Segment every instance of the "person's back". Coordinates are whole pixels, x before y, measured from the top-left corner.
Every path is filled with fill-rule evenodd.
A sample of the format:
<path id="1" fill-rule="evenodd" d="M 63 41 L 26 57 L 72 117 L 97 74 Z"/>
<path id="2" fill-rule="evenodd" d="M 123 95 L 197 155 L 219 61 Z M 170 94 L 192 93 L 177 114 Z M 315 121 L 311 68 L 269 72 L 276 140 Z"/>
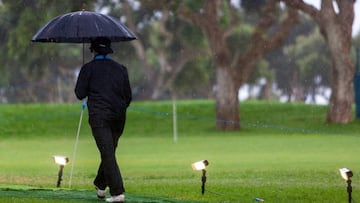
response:
<path id="1" fill-rule="evenodd" d="M 131 101 L 131 90 L 128 78 L 127 68 L 110 59 L 102 58 L 96 59 L 96 56 L 94 60 L 84 65 L 83 69 L 83 73 L 87 79 L 83 80 L 88 84 L 82 84 L 79 82 L 77 87 L 75 91 L 79 99 L 83 99 L 85 96 L 88 96 L 88 102 L 89 114 L 94 115 L 110 116 L 114 116 L 118 115 L 126 110 L 129 105 Z M 83 85 L 87 85 L 87 95 L 86 94 L 83 89 L 79 88 Z"/>

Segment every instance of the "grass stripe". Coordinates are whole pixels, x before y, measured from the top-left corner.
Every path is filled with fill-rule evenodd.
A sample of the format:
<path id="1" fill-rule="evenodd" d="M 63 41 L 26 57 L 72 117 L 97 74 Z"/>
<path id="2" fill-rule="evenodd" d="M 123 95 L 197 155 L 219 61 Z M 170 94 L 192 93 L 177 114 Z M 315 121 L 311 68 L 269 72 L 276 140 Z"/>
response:
<path id="1" fill-rule="evenodd" d="M 25 189 L 7 188 L 0 188 L 0 202 L 5 203 L 9 202 L 13 203 L 28 202 L 26 203 L 35 202 L 60 202 L 95 202 L 99 202 L 94 191 L 84 190 L 75 190 L 53 189 L 45 189 L 29 188 Z M 126 194 L 126 202 L 131 203 L 190 203 L 189 201 L 185 201 L 171 200 L 171 199 L 152 196 L 146 196 L 130 194 Z"/>

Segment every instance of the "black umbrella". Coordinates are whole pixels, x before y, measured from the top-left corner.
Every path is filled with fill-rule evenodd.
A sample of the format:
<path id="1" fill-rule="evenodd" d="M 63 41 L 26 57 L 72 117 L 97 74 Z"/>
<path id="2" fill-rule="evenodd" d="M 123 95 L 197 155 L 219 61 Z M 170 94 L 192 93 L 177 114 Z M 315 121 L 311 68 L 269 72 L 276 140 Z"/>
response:
<path id="1" fill-rule="evenodd" d="M 89 43 L 93 39 L 97 37 L 108 37 L 112 42 L 127 41 L 136 39 L 135 35 L 129 30 L 126 26 L 116 19 L 110 16 L 95 12 L 85 11 L 79 11 L 61 15 L 51 20 L 43 27 L 32 37 L 31 41 L 36 42 L 45 42 L 68 43 Z"/>
<path id="2" fill-rule="evenodd" d="M 97 37 L 105 37 L 110 38 L 111 42 L 128 41 L 136 39 L 135 35 L 123 24 L 118 20 L 110 16 L 103 14 L 95 12 L 86 11 L 82 10 L 82 11 L 73 12 L 64 14 L 57 17 L 51 20 L 40 29 L 37 32 L 31 39 L 32 42 L 44 42 L 67 43 L 83 43 L 83 65 L 84 63 L 84 49 L 85 51 L 84 43 L 89 43 Z"/>

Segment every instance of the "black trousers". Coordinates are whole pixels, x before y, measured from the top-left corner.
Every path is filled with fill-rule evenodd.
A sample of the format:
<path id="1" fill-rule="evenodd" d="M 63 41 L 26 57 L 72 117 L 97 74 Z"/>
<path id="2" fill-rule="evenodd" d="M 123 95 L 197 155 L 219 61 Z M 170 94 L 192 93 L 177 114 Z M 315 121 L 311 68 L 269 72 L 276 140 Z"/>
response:
<path id="1" fill-rule="evenodd" d="M 111 119 L 107 120 L 96 116 L 90 116 L 89 121 L 92 129 L 92 133 L 101 156 L 101 162 L 99 166 L 97 176 L 95 177 L 94 184 L 100 189 L 105 190 L 106 186 L 110 188 L 110 193 L 112 196 L 119 195 L 125 192 L 122 176 L 116 159 L 116 149 L 125 124 L 125 115 L 123 115 L 118 119 Z"/>

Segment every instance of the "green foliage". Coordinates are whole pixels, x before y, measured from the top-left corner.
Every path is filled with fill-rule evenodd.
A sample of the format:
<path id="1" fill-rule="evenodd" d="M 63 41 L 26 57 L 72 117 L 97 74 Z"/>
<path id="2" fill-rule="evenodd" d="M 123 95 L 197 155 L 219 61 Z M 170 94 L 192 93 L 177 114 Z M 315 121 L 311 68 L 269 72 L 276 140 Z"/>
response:
<path id="1" fill-rule="evenodd" d="M 42 93 L 36 89 L 31 85 L 23 85 L 26 84 L 32 84 L 41 81 L 53 80 L 55 76 L 59 78 L 59 67 L 73 69 L 82 64 L 80 47 L 60 45 L 43 43 L 39 44 L 31 43 L 30 41 L 33 35 L 49 20 L 61 14 L 82 9 L 82 3 L 88 3 L 95 2 L 94 0 L 84 1 L 61 1 L 41 0 L 37 1 L 17 0 L 13 1 L 5 0 L 0 3 L 0 50 L 2 53 L 0 57 L 0 61 L 3 65 L 0 68 L 1 75 L 3 76 L 0 80 L 0 85 L 13 88 L 5 89 L 8 102 L 18 101 L 28 102 L 41 100 L 49 96 Z M 45 91 L 51 96 L 51 89 L 52 83 L 45 85 L 49 88 Z M 38 95 L 33 95 L 35 91 Z"/>
<path id="2" fill-rule="evenodd" d="M 188 63 L 175 81 L 174 86 L 177 92 L 181 92 L 182 94 L 189 95 L 193 98 L 202 98 L 206 97 L 208 92 L 208 88 L 211 87 L 212 81 L 214 81 L 214 70 L 211 66 L 211 60 L 207 57 L 198 57 L 197 59 Z M 203 93 L 203 95 L 192 95 L 196 92 L 199 94 Z"/>
<path id="3" fill-rule="evenodd" d="M 231 10 L 228 4 L 231 2 L 223 2 L 223 4 L 221 4 L 221 13 L 222 14 L 218 14 L 219 16 L 220 15 L 219 22 L 220 26 L 224 29 L 228 28 L 230 26 L 231 22 Z M 213 15 L 218 15 L 216 14 Z"/>
<path id="4" fill-rule="evenodd" d="M 204 1 L 207 1 L 205 0 L 199 0 L 195 1 L 191 0 L 182 0 L 182 3 L 187 6 L 187 8 L 191 9 L 193 12 L 198 13 L 196 12 L 201 12 L 202 8 L 203 4 L 204 6 Z"/>
<path id="5" fill-rule="evenodd" d="M 199 48 L 205 48 L 206 46 L 206 42 L 205 38 L 204 38 L 201 30 L 199 27 L 193 26 L 187 23 L 183 23 L 182 28 L 183 29 L 177 29 L 177 32 L 175 32 L 175 37 L 178 39 L 187 46 L 191 46 Z"/>
<path id="6" fill-rule="evenodd" d="M 249 84 L 256 84 L 260 78 L 265 78 L 268 82 L 272 83 L 273 79 L 274 81 L 275 75 L 274 70 L 269 68 L 269 63 L 265 60 L 260 60 L 257 64 L 255 69 L 250 76 L 247 82 Z"/>
<path id="7" fill-rule="evenodd" d="M 253 31 L 253 26 L 245 24 L 240 24 L 240 25 L 236 27 L 235 31 L 232 35 L 227 38 L 227 43 L 229 48 L 233 54 L 237 52 L 235 51 L 239 51 L 244 52 L 249 45 L 251 41 L 250 38 L 251 38 L 251 34 Z"/>

